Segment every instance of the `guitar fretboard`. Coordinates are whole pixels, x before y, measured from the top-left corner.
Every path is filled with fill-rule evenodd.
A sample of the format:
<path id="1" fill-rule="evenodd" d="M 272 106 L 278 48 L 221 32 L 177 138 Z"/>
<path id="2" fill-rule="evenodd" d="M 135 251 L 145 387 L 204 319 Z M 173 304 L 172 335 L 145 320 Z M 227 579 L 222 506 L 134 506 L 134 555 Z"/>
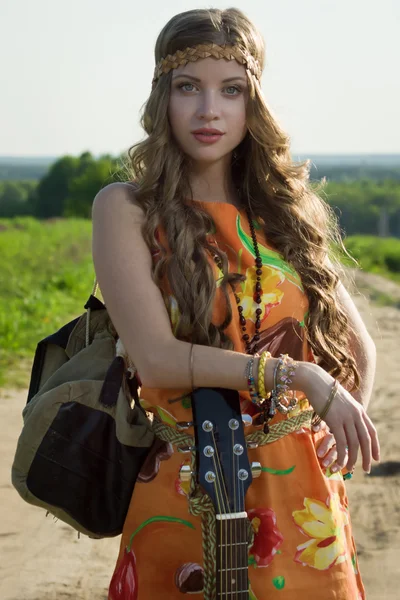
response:
<path id="1" fill-rule="evenodd" d="M 216 552 L 216 595 L 217 599 L 248 600 L 249 594 L 248 589 L 249 585 L 248 578 L 248 518 L 235 518 L 231 519 L 226 517 L 222 520 L 217 519 L 216 524 L 217 543 Z"/>

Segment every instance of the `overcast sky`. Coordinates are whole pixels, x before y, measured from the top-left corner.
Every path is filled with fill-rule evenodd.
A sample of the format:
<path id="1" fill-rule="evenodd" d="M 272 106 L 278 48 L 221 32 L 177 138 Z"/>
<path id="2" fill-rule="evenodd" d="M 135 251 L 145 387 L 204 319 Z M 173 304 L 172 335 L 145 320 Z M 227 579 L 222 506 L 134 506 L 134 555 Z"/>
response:
<path id="1" fill-rule="evenodd" d="M 138 122 L 140 109 L 149 93 L 153 69 L 153 47 L 159 31 L 169 18 L 179 12 L 193 8 L 226 8 L 233 5 L 241 9 L 257 24 L 266 42 L 266 66 L 263 76 L 263 89 L 268 103 L 291 138 L 293 152 L 301 154 L 332 153 L 400 153 L 400 34 L 400 0 L 237 0 L 208 4 L 191 0 L 156 0 L 140 2 L 135 0 L 0 0 L 0 155 L 28 156 L 74 154 L 89 150 L 95 153 L 120 153 L 143 136 Z"/>

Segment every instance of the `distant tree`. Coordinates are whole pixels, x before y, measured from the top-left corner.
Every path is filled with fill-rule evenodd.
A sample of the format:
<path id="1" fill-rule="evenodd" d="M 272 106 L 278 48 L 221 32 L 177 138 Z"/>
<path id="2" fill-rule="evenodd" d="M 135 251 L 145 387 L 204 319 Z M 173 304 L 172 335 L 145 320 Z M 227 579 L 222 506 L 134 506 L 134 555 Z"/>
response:
<path id="1" fill-rule="evenodd" d="M 118 174 L 119 165 L 112 157 L 107 155 L 96 160 L 93 159 L 89 160 L 85 159 L 85 164 L 79 175 L 75 177 L 70 183 L 68 196 L 65 202 L 64 216 L 69 217 L 74 216 L 86 218 L 91 218 L 91 209 L 94 198 L 100 189 L 113 182 L 119 180 L 120 176 Z"/>
<path id="2" fill-rule="evenodd" d="M 29 195 L 35 187 L 35 182 L 11 181 L 0 182 L 0 218 L 11 218 L 15 216 L 27 215 L 32 214 L 32 209 L 28 201 Z"/>
<path id="3" fill-rule="evenodd" d="M 329 182 L 325 189 L 327 200 L 337 213 L 341 227 L 347 235 L 363 234 L 368 235 L 379 235 L 380 237 L 399 236 L 400 218 L 400 186 L 397 180 L 391 180 L 377 181 L 365 179 L 346 183 L 341 181 Z"/>
<path id="4" fill-rule="evenodd" d="M 64 156 L 53 164 L 47 174 L 40 181 L 31 200 L 35 215 L 39 218 L 45 218 L 62 216 L 64 212 L 66 198 L 68 197 L 70 183 L 79 171 L 80 163 L 80 158 L 69 156 Z"/>

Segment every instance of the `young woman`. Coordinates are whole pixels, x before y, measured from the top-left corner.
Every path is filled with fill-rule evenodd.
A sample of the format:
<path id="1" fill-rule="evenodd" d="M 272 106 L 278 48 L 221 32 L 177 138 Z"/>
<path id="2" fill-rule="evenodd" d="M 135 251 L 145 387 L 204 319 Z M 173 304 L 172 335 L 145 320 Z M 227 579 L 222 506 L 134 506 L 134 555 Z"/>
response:
<path id="1" fill-rule="evenodd" d="M 352 534 L 344 478 L 353 468 L 361 447 L 363 469 L 369 473 L 372 459 L 380 460 L 377 433 L 365 410 L 370 397 L 375 363 L 375 347 L 339 277 L 331 243 L 340 237 L 330 210 L 310 186 L 308 164 L 295 164 L 290 157 L 289 140 L 271 113 L 262 94 L 260 81 L 264 60 L 264 42 L 254 25 L 238 10 L 191 10 L 173 17 L 159 34 L 155 49 L 156 70 L 142 122 L 148 137 L 130 149 L 129 182 L 109 185 L 97 194 L 93 207 L 93 255 L 100 288 L 127 355 L 136 366 L 142 383 L 141 404 L 153 417 L 161 437 L 144 466 L 133 494 L 122 537 L 120 552 L 109 592 L 110 600 L 181 598 L 182 593 L 197 593 L 200 598 L 357 600 L 365 598 Z M 209 506 L 194 482 L 179 475 L 191 464 L 191 455 L 176 451 L 182 440 L 176 423 L 192 421 L 191 394 L 193 386 L 239 390 L 246 437 L 258 431 L 248 449 L 249 459 L 261 464 L 261 475 L 252 481 L 245 499 L 249 534 L 244 577 L 225 572 L 225 588 L 216 576 Z M 325 424 L 312 427 L 323 413 Z M 277 396 L 277 378 L 284 387 Z M 184 435 L 194 436 L 190 426 Z"/>

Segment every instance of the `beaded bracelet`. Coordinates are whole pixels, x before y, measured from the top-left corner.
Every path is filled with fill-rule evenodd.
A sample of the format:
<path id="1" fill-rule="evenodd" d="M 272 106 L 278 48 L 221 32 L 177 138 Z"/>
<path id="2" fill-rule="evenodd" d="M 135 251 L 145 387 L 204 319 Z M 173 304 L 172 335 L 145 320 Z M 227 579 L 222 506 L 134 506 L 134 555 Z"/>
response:
<path id="1" fill-rule="evenodd" d="M 254 404 L 260 404 L 260 398 L 257 392 L 256 387 L 255 380 L 253 374 L 253 367 L 255 358 L 259 356 L 258 354 L 254 354 L 249 360 L 246 366 L 246 374 L 249 391 L 250 396 L 251 400 Z"/>
<path id="2" fill-rule="evenodd" d="M 267 351 L 263 351 L 261 355 L 259 360 L 258 371 L 258 386 L 259 396 L 263 399 L 267 398 L 268 394 L 265 387 L 265 366 L 268 359 L 272 357 L 271 353 Z"/>
<path id="3" fill-rule="evenodd" d="M 278 362 L 274 371 L 274 387 L 272 394 L 273 402 L 279 412 L 286 414 L 296 406 L 298 401 L 293 391 L 291 399 L 288 398 L 289 386 L 292 381 L 291 377 L 295 376 L 295 371 L 298 365 L 298 362 L 293 360 L 288 354 L 281 354 Z"/>

